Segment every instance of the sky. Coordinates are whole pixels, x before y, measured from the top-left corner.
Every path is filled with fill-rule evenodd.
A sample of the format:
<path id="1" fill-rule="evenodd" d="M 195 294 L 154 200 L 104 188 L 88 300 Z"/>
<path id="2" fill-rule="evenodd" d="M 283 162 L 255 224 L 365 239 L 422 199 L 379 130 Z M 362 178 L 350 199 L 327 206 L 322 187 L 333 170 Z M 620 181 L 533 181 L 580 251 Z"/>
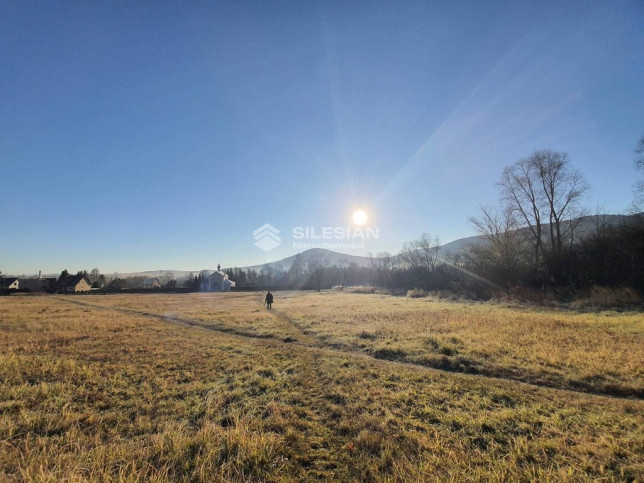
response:
<path id="1" fill-rule="evenodd" d="M 37 2 L 0 0 L 0 229 L 0 270 L 8 274 L 56 273 L 97 267 L 104 273 L 165 269 L 190 270 L 262 264 L 302 251 L 293 246 L 292 228 L 352 227 L 352 213 L 360 207 L 370 216 L 367 225 L 378 230 L 378 239 L 323 240 L 330 243 L 357 242 L 355 247 L 335 250 L 355 255 L 399 251 L 403 243 L 428 232 L 446 242 L 475 234 L 469 218 L 499 199 L 496 184 L 504 168 L 540 148 L 566 152 L 591 187 L 587 207 L 610 213 L 625 212 L 632 199 L 631 188 L 636 176 L 633 151 L 644 129 L 644 3 L 637 1 L 460 1 L 152 2 Z M 267 223 L 279 230 L 280 245 L 267 252 L 255 245 L 253 231 Z"/>

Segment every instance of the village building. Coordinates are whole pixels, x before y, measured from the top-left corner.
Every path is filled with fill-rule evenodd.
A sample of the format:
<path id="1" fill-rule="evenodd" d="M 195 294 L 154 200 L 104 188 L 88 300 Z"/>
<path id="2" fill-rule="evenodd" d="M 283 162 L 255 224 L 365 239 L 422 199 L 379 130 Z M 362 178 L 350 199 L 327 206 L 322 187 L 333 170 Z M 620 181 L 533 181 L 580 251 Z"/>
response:
<path id="1" fill-rule="evenodd" d="M 56 279 L 54 278 L 43 278 L 39 277 L 37 278 L 19 279 L 19 286 L 21 291 L 32 292 L 51 292 L 55 289 Z"/>
<path id="2" fill-rule="evenodd" d="M 0 289 L 9 290 L 18 290 L 20 287 L 20 282 L 18 278 L 14 277 L 2 277 L 4 278 L 0 278 Z"/>
<path id="3" fill-rule="evenodd" d="M 158 279 L 156 278 L 148 278 L 144 280 L 143 284 L 143 288 L 148 289 L 152 289 L 161 288 L 161 284 L 160 284 Z"/>
<path id="4" fill-rule="evenodd" d="M 202 292 L 213 292 L 230 291 L 231 288 L 235 287 L 235 282 L 229 280 L 227 274 L 220 270 L 217 270 L 205 278 L 201 284 L 200 288 Z"/>
<path id="5" fill-rule="evenodd" d="M 87 292 L 91 290 L 91 283 L 87 276 L 80 274 L 75 275 L 69 275 L 62 277 L 58 280 L 58 291 L 64 293 L 72 293 Z"/>

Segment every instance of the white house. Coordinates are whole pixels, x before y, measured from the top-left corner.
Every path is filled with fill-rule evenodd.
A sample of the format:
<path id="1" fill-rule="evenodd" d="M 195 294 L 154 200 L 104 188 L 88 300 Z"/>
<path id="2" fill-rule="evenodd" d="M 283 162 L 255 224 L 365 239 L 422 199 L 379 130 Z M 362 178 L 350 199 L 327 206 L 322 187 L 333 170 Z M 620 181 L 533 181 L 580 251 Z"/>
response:
<path id="1" fill-rule="evenodd" d="M 208 292 L 212 292 L 229 291 L 233 287 L 235 287 L 235 282 L 228 279 L 228 275 L 222 271 L 218 270 L 212 273 L 212 274 L 205 278 L 201 285 L 201 291 Z"/>

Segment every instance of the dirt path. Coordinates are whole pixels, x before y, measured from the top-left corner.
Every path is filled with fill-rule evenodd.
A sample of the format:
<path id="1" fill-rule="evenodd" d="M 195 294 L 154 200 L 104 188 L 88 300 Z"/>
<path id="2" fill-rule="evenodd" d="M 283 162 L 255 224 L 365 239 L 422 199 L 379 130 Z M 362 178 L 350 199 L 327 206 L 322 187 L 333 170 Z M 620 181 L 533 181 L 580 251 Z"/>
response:
<path id="1" fill-rule="evenodd" d="M 228 336 L 246 340 L 255 339 L 264 343 L 274 345 L 286 344 L 316 352 L 317 357 L 330 354 L 336 355 L 340 354 L 357 358 L 367 359 L 391 366 L 396 366 L 443 373 L 456 374 L 461 377 L 470 378 L 485 379 L 491 382 L 519 384 L 528 388 L 553 390 L 612 399 L 626 399 L 641 400 L 642 398 L 580 390 L 573 388 L 564 388 L 552 385 L 524 381 L 516 378 L 484 374 L 478 374 L 468 373 L 447 368 L 438 368 L 405 361 L 378 358 L 366 353 L 348 349 L 342 346 L 337 346 L 326 344 L 313 336 L 304 333 L 300 327 L 281 310 L 273 310 L 269 312 L 277 319 L 292 326 L 300 334 L 295 338 L 288 337 L 284 339 L 267 334 L 257 334 L 220 325 L 206 324 L 190 319 L 153 313 L 148 311 L 116 306 L 105 306 L 61 296 L 55 296 L 56 301 L 90 307 L 95 309 L 130 314 L 169 322 L 183 326 L 217 332 Z M 263 299 L 257 299 L 262 303 Z"/>

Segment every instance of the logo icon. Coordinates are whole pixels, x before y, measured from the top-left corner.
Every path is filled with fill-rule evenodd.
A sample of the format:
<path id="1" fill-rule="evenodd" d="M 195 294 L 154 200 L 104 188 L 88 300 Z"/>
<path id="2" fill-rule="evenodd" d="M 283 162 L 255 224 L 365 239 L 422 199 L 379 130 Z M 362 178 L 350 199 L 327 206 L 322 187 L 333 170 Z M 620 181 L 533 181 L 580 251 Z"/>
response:
<path id="1" fill-rule="evenodd" d="M 281 232 L 278 229 L 267 223 L 253 231 L 253 238 L 257 241 L 253 244 L 264 251 L 269 251 L 273 249 L 281 244 L 281 238 L 277 235 Z"/>

